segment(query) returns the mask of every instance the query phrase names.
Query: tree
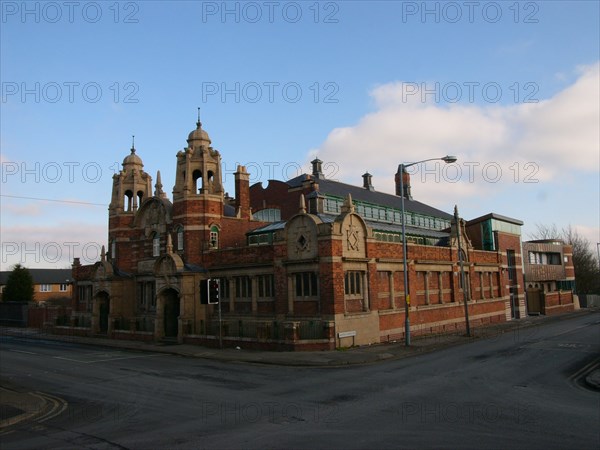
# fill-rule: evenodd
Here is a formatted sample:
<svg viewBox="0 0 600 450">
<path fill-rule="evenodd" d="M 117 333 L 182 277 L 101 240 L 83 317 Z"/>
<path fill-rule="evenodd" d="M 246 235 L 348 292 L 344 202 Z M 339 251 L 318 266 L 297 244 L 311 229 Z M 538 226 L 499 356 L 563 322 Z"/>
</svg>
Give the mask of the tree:
<svg viewBox="0 0 600 450">
<path fill-rule="evenodd" d="M 28 269 L 18 264 L 16 264 L 8 277 L 3 293 L 2 298 L 3 301 L 29 302 L 34 300 L 34 286 L 33 279 Z"/>
<path fill-rule="evenodd" d="M 589 241 L 570 226 L 559 230 L 555 224 L 549 226 L 540 224 L 536 224 L 536 231 L 530 235 L 529 239 L 559 239 L 572 246 L 573 252 L 573 264 L 575 272 L 576 284 L 576 292 L 579 294 L 600 294 L 600 273 L 599 264 Z"/>
</svg>

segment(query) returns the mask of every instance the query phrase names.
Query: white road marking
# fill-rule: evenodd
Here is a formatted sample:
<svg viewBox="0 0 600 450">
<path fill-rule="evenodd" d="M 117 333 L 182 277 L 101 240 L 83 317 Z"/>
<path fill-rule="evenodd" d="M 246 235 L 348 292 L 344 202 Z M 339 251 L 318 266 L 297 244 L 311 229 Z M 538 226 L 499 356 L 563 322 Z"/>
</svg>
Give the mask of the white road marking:
<svg viewBox="0 0 600 450">
<path fill-rule="evenodd" d="M 18 350 L 12 349 L 7 349 L 12 352 L 22 353 L 26 354 L 37 355 L 37 353 L 25 351 Z"/>
<path fill-rule="evenodd" d="M 96 363 L 123 360 L 129 359 L 146 358 L 159 356 L 163 356 L 163 354 L 150 354 L 152 355 L 129 356 L 120 357 L 116 357 L 104 359 L 100 359 L 88 361 L 56 356 L 53 356 L 54 359 L 66 360 L 83 364 L 92 364 Z"/>
</svg>

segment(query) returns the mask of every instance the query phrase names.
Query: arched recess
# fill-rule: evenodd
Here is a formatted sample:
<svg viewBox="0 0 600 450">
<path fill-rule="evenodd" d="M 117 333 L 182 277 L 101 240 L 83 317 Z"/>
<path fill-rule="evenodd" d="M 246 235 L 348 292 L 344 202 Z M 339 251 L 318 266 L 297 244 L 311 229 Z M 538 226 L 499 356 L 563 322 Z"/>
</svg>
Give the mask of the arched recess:
<svg viewBox="0 0 600 450">
<path fill-rule="evenodd" d="M 159 294 L 159 305 L 162 309 L 162 325 L 158 324 L 162 329 L 164 337 L 171 338 L 177 338 L 179 331 L 180 300 L 178 291 L 172 288 L 164 288 Z"/>
<path fill-rule="evenodd" d="M 152 257 L 159 257 L 160 255 L 160 234 L 156 232 L 155 232 L 151 234 L 152 252 Z"/>
<path fill-rule="evenodd" d="M 96 294 L 95 299 L 96 306 L 95 311 L 97 311 L 98 323 L 98 332 L 103 334 L 108 332 L 109 326 L 110 304 L 110 298 L 109 294 L 105 291 L 101 291 Z"/>
<path fill-rule="evenodd" d="M 205 182 L 206 182 L 206 186 L 209 192 L 209 193 L 213 193 L 214 176 L 214 172 L 210 170 L 207 172 L 207 176 Z"/>
<path fill-rule="evenodd" d="M 202 182 L 202 172 L 199 170 L 194 170 L 192 174 L 192 179 L 194 187 L 194 193 L 198 194 L 203 187 Z"/>
<path fill-rule="evenodd" d="M 285 233 L 287 241 L 287 246 L 288 258 L 293 259 L 306 259 L 315 258 L 318 254 L 318 225 L 323 222 L 317 217 L 309 214 L 297 214 L 288 221 L 285 226 Z"/>
<path fill-rule="evenodd" d="M 132 211 L 133 207 L 133 193 L 131 190 L 127 190 L 124 194 L 124 209 L 127 213 L 128 212 Z"/>
<path fill-rule="evenodd" d="M 161 226 L 172 222 L 172 203 L 167 199 L 161 199 L 154 197 L 150 197 L 145 199 L 143 203 L 139 208 L 135 217 L 134 224 L 135 227 L 145 229 L 143 228 Z"/>
<path fill-rule="evenodd" d="M 336 218 L 336 223 L 340 227 L 340 231 L 342 235 L 343 243 L 343 257 L 366 258 L 366 240 L 369 235 L 369 230 L 361 216 L 355 213 L 348 213 L 346 214 L 342 214 Z"/>
</svg>

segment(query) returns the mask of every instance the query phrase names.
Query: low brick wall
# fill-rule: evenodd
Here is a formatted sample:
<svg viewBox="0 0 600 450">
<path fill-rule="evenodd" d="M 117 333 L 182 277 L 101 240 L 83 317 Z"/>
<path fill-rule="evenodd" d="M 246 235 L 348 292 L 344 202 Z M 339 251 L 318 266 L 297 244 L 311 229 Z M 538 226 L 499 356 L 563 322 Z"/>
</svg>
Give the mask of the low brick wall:
<svg viewBox="0 0 600 450">
<path fill-rule="evenodd" d="M 52 334 L 69 336 L 73 336 L 86 337 L 91 336 L 91 330 L 88 328 L 79 327 L 59 326 L 54 326 L 49 330 Z"/>
<path fill-rule="evenodd" d="M 154 340 L 154 333 L 152 332 L 131 331 L 125 330 L 113 330 L 111 334 L 111 338 L 121 340 L 129 340 L 149 342 Z"/>
<path fill-rule="evenodd" d="M 293 351 L 312 351 L 335 350 L 335 343 L 333 339 L 300 340 L 295 342 L 289 341 L 261 340 L 261 341 L 251 338 L 222 337 L 223 348 L 233 348 L 238 347 L 248 350 Z M 183 338 L 183 343 L 205 346 L 203 347 L 219 348 L 219 341 L 218 337 L 212 336 L 188 335 Z"/>
<path fill-rule="evenodd" d="M 572 292 L 568 291 L 557 291 L 553 292 L 548 292 L 544 294 L 545 310 L 545 315 L 555 315 L 564 313 L 574 311 L 574 305 L 573 296 Z"/>
<path fill-rule="evenodd" d="M 58 319 L 66 321 L 70 319 L 73 310 L 69 307 L 57 306 L 29 306 L 27 312 L 27 320 L 29 328 L 34 328 L 43 329 L 46 324 L 49 323 L 56 324 Z"/>
<path fill-rule="evenodd" d="M 440 304 L 425 306 L 418 306 L 416 310 L 410 310 L 410 326 L 411 336 L 419 336 L 458 333 L 466 329 L 464 309 L 464 303 L 453 302 L 453 303 Z M 506 321 L 505 307 L 505 299 L 496 299 L 472 301 L 468 304 L 470 328 L 475 328 Z M 389 312 L 380 312 L 380 341 L 385 342 L 404 339 L 404 323 L 405 317 L 403 309 Z"/>
</svg>

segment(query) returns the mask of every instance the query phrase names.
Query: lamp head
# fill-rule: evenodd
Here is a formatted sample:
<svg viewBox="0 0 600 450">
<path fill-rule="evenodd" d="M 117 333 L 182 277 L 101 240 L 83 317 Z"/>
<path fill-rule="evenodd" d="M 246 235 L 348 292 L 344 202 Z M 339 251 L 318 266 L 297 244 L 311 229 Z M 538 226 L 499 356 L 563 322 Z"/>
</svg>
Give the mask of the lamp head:
<svg viewBox="0 0 600 450">
<path fill-rule="evenodd" d="M 457 157 L 455 156 L 448 155 L 442 158 L 441 159 L 446 163 L 453 163 L 457 161 Z"/>
</svg>

